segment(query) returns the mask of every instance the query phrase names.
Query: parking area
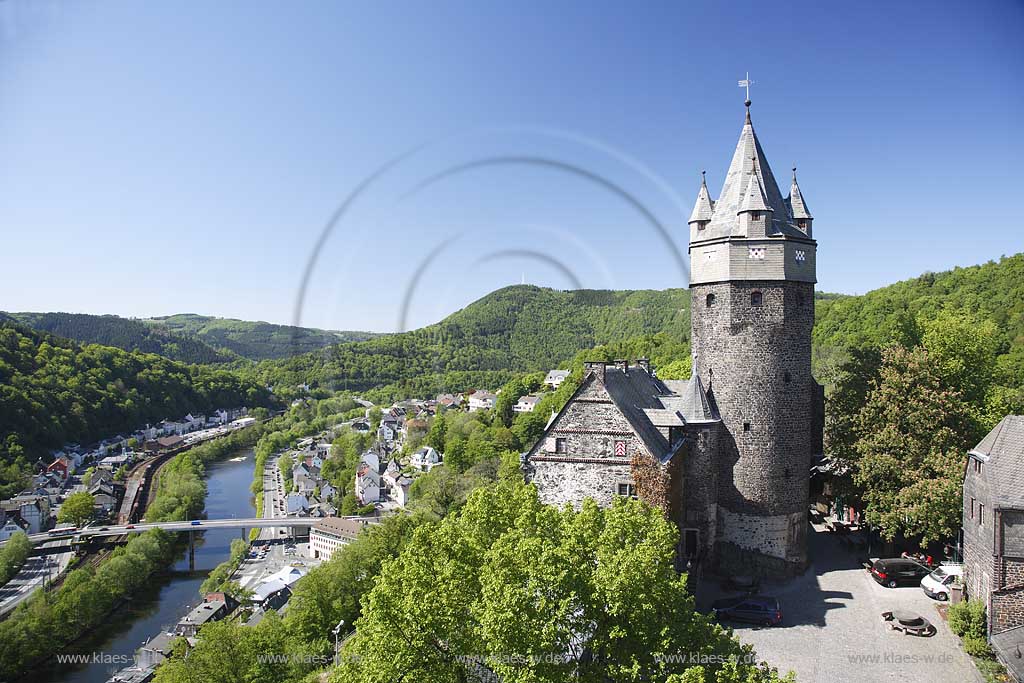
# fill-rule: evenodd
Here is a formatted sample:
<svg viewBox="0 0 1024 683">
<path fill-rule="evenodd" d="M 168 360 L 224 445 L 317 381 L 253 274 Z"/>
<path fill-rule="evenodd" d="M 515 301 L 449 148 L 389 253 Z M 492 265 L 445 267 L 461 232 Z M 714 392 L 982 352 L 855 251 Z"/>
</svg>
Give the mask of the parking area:
<svg viewBox="0 0 1024 683">
<path fill-rule="evenodd" d="M 767 627 L 728 622 L 741 641 L 754 647 L 759 657 L 783 672 L 794 670 L 800 683 L 860 683 L 900 681 L 938 683 L 971 683 L 984 681 L 935 608 L 939 604 L 927 597 L 919 587 L 886 588 L 876 583 L 859 563 L 858 557 L 818 526 L 808 537 L 812 566 L 803 576 L 785 583 L 762 585 L 760 593 L 779 598 L 784 620 L 779 626 Z M 881 618 L 881 613 L 894 610 L 913 611 L 931 621 L 937 628 L 936 636 L 925 638 L 905 635 L 888 627 Z M 707 610 L 715 599 L 732 594 L 723 592 L 716 581 L 707 580 L 697 590 L 698 606 Z"/>
</svg>

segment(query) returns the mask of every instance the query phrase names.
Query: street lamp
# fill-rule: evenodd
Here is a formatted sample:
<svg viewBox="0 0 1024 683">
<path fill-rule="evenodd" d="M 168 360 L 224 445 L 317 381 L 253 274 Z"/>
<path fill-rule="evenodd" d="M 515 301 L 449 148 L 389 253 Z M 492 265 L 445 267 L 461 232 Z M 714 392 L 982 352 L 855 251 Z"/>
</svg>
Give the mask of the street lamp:
<svg viewBox="0 0 1024 683">
<path fill-rule="evenodd" d="M 338 662 L 339 652 L 339 634 L 345 623 L 343 618 L 332 631 L 335 638 L 335 666 Z"/>
</svg>

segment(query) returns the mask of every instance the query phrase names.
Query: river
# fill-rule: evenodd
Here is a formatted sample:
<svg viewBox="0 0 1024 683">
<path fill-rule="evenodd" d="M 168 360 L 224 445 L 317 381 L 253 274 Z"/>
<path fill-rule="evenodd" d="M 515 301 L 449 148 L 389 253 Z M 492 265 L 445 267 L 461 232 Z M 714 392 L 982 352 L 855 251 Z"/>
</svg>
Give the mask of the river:
<svg viewBox="0 0 1024 683">
<path fill-rule="evenodd" d="M 201 542 L 197 539 L 195 558 L 195 572 L 189 572 L 187 550 L 180 555 L 168 572 L 155 578 L 149 590 L 135 596 L 130 604 L 110 616 L 109 625 L 75 644 L 68 652 L 77 654 L 98 655 L 97 661 L 32 673 L 31 680 L 40 683 L 105 683 L 112 674 L 128 664 L 138 647 L 162 630 L 171 628 L 200 600 L 199 587 L 209 572 L 230 556 L 230 541 L 242 534 L 237 530 L 222 529 L 205 531 Z M 210 518 L 255 517 L 255 508 L 250 491 L 255 465 L 253 449 L 243 449 L 226 460 L 207 465 L 207 485 L 206 516 Z"/>
</svg>

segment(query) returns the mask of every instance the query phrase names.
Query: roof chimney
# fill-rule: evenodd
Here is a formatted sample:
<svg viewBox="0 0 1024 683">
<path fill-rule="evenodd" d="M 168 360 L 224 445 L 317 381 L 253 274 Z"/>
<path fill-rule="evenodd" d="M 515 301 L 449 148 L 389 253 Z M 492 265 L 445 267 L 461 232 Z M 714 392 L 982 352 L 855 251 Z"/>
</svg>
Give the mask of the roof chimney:
<svg viewBox="0 0 1024 683">
<path fill-rule="evenodd" d="M 624 373 L 622 374 L 628 374 L 629 366 L 629 361 L 626 359 L 616 359 L 615 362 L 616 367 Z"/>
<path fill-rule="evenodd" d="M 584 366 L 588 373 L 592 372 L 596 375 L 603 384 L 605 379 L 606 361 L 585 361 Z"/>
<path fill-rule="evenodd" d="M 638 358 L 637 363 L 639 367 L 649 374 L 651 373 L 651 366 L 650 359 L 646 357 Z"/>
</svg>

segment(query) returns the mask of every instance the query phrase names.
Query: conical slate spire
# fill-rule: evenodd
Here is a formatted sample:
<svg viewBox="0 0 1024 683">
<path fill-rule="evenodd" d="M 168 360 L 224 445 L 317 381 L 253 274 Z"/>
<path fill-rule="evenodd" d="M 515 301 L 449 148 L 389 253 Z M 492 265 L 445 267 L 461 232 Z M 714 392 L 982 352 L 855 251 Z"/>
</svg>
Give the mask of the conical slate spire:
<svg viewBox="0 0 1024 683">
<path fill-rule="evenodd" d="M 764 190 L 758 177 L 757 177 L 756 168 L 752 171 L 751 176 L 748 182 L 746 191 L 743 196 L 737 212 L 752 211 L 771 211 L 773 210 L 769 205 L 765 196 Z"/>
<path fill-rule="evenodd" d="M 697 199 L 694 207 L 688 222 L 691 223 L 701 221 L 710 221 L 712 217 L 714 209 L 714 204 L 710 198 L 707 186 L 704 172 L 702 170 L 702 180 Z"/>
<path fill-rule="evenodd" d="M 680 411 L 687 423 L 713 422 L 719 419 L 712 408 L 709 401 L 698 372 L 696 357 L 693 358 L 691 377 L 682 395 L 683 401 Z"/>
<path fill-rule="evenodd" d="M 796 173 L 796 169 L 794 166 L 793 170 L 792 183 L 789 197 L 787 199 L 787 203 L 790 208 L 792 219 L 813 219 L 810 213 L 797 182 Z"/>
<path fill-rule="evenodd" d="M 756 179 L 766 208 L 757 210 L 772 210 L 774 223 L 786 220 L 789 212 L 753 127 L 748 107 L 744 124 L 719 198 L 715 201 L 712 219 L 702 237 L 706 239 L 742 234 L 737 216 L 744 199 L 749 193 L 750 179 Z"/>
</svg>

